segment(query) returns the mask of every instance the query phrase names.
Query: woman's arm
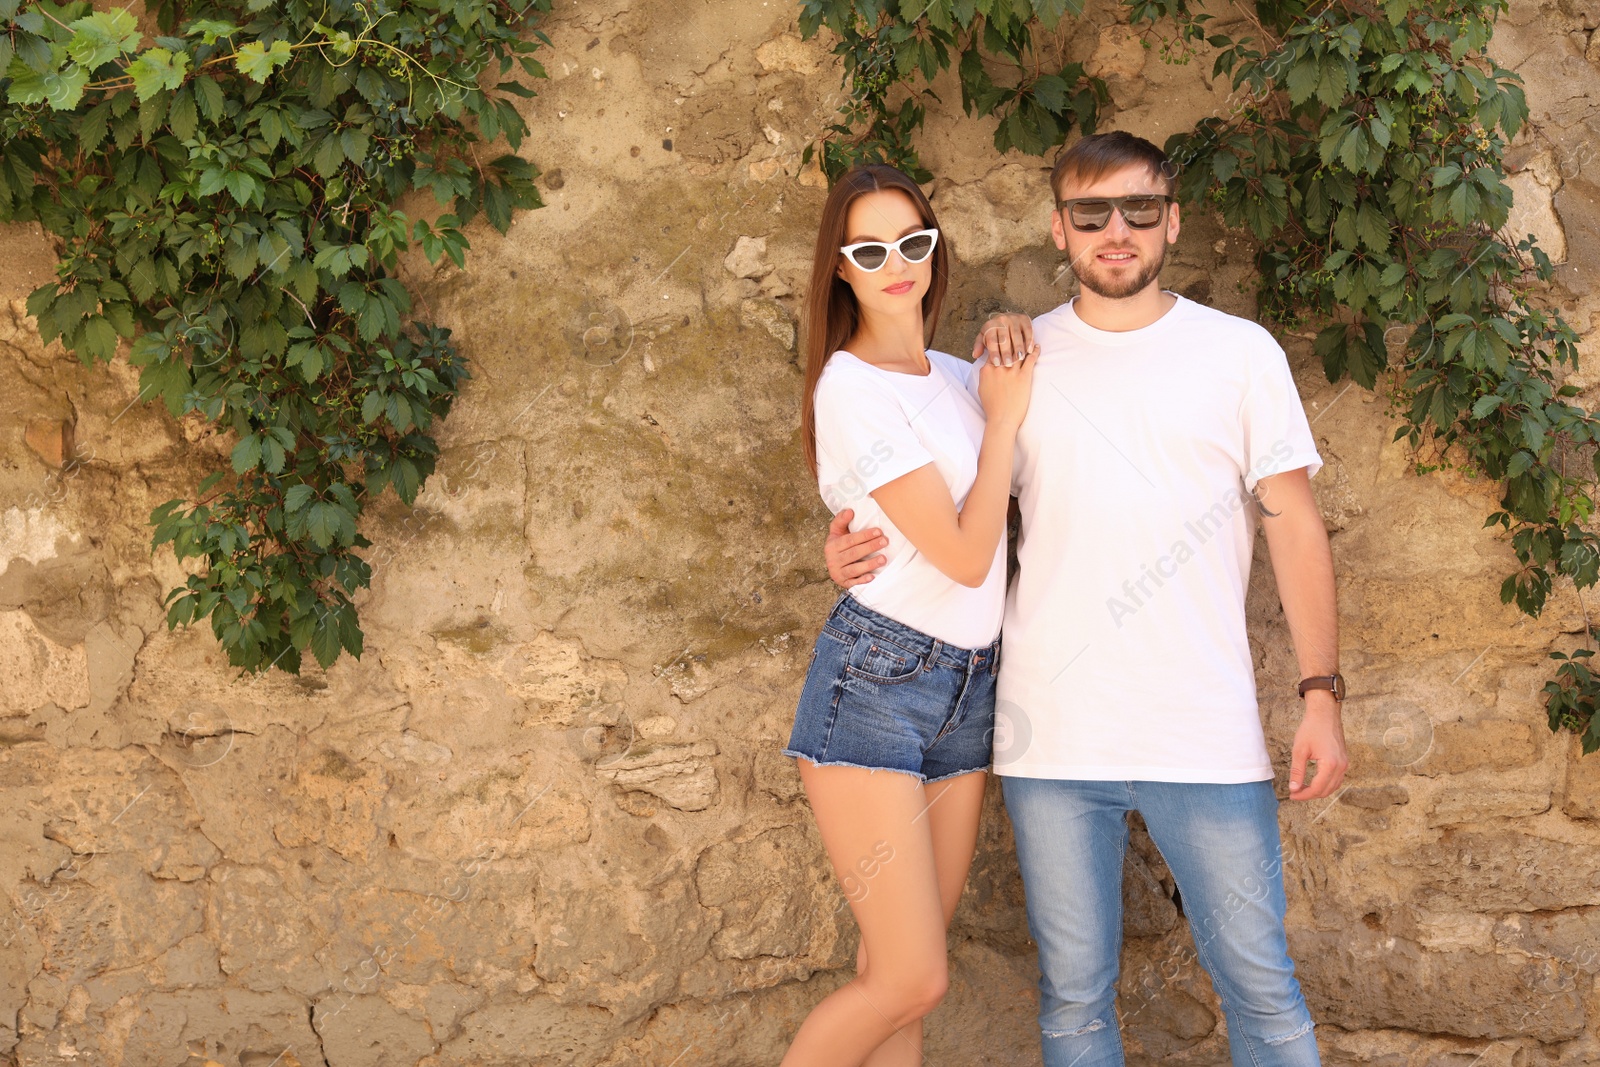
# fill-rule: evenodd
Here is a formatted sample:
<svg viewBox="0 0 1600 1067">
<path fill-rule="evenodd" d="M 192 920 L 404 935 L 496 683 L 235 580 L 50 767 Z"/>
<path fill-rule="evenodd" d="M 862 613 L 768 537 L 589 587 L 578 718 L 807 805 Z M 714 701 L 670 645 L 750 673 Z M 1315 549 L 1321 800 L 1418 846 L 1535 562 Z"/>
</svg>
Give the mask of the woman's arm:
<svg viewBox="0 0 1600 1067">
<path fill-rule="evenodd" d="M 986 421 L 975 478 L 963 508 L 957 513 L 951 493 L 934 464 L 928 463 L 879 487 L 871 493 L 890 520 L 942 572 L 965 587 L 982 586 L 1005 531 L 1016 433 L 1027 410 L 1035 359 L 1030 358 L 1013 367 L 986 366 L 979 371 Z"/>
</svg>

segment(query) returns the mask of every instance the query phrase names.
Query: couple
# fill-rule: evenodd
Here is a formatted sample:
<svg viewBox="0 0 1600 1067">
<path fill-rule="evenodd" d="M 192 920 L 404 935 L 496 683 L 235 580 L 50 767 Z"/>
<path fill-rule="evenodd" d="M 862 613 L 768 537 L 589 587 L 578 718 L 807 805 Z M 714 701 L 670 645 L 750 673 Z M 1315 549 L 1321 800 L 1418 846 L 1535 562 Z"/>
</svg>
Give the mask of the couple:
<svg viewBox="0 0 1600 1067">
<path fill-rule="evenodd" d="M 1308 481 L 1321 463 L 1282 349 L 1262 327 L 1159 288 L 1158 271 L 1180 228 L 1170 161 L 1151 141 L 1117 131 L 1083 138 L 1062 154 L 1052 173 L 1054 244 L 1068 253 L 1081 293 L 1038 320 L 1003 315 L 984 324 L 970 362 L 924 347 L 939 317 L 951 259 L 929 203 L 915 183 L 892 166 L 858 166 L 833 186 L 824 210 L 806 308 L 805 453 L 834 518 L 826 548 L 831 576 L 844 588 L 815 641 L 789 743 L 830 859 L 861 929 L 856 976 L 813 1008 L 782 1061 L 785 1067 L 921 1064 L 923 1019 L 947 991 L 946 932 L 970 868 L 991 759 L 1014 832 L 1031 936 L 1038 945 L 1041 1043 L 1045 1067 L 1120 1065 L 1124 1060 L 1114 999 L 1121 941 L 1126 812 L 1138 810 L 1174 877 L 1202 962 L 1222 1000 L 1234 1065 L 1296 1067 L 1319 1063 L 1312 1022 L 1288 956 L 1275 776 L 1260 724 L 1244 603 L 1259 516 L 1300 670 L 1304 708 L 1289 767 L 1289 800 L 1331 796 L 1345 772 L 1332 553 Z M 1021 516 L 1018 575 L 1007 594 L 1005 527 L 1012 494 Z"/>
</svg>

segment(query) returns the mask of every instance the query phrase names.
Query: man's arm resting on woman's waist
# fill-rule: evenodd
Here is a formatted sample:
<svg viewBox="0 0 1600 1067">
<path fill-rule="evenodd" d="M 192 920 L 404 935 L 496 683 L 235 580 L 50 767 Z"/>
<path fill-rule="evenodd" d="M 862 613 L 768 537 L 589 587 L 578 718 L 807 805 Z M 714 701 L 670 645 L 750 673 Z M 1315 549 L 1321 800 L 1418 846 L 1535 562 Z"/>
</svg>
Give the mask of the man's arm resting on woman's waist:
<svg viewBox="0 0 1600 1067">
<path fill-rule="evenodd" d="M 831 579 L 843 589 L 871 581 L 875 571 L 884 565 L 887 559 L 878 552 L 887 545 L 887 538 L 882 535 L 881 528 L 871 527 L 855 532 L 849 531 L 849 525 L 854 517 L 853 509 L 846 508 L 835 515 L 830 524 L 824 547 L 825 560 Z M 1013 496 L 1008 503 L 1007 528 L 1021 516 L 1017 499 Z"/>
</svg>

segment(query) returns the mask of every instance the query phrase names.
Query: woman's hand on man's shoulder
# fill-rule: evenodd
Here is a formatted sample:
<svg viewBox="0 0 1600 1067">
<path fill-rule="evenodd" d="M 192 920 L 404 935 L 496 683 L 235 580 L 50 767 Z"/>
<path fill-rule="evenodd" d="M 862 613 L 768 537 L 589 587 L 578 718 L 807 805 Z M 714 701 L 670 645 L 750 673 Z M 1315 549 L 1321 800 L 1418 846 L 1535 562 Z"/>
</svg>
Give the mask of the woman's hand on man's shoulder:
<svg viewBox="0 0 1600 1067">
<path fill-rule="evenodd" d="M 991 362 L 1002 367 L 1010 367 L 1025 356 L 1037 354 L 1037 346 L 1034 340 L 1031 317 L 1017 313 L 1001 313 L 991 317 L 980 329 L 974 343 L 972 358 L 975 362 L 987 353 Z"/>
</svg>

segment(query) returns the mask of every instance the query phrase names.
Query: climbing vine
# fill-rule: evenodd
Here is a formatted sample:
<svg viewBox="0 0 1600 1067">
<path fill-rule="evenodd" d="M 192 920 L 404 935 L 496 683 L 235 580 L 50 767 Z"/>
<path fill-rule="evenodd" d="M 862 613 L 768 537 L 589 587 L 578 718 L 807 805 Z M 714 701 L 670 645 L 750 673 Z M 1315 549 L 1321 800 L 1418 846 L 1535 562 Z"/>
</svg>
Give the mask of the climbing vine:
<svg viewBox="0 0 1600 1067">
<path fill-rule="evenodd" d="M 842 56 L 851 93 L 839 120 L 821 143 L 820 165 L 831 181 L 859 162 L 890 162 L 924 183 L 932 178 L 919 162 L 912 139 L 925 117 L 923 98 L 936 98 L 926 85 L 911 89 L 913 81 L 928 82 L 955 62 L 966 113 L 996 117 L 995 147 L 1002 152 L 1013 148 L 1036 155 L 1062 142 L 1073 127 L 1092 133 L 1100 107 L 1110 101 L 1104 81 L 1087 75 L 1081 63 L 1066 61 L 1066 12 L 1081 14 L 1082 4 L 1065 0 L 936 0 L 927 4 L 901 3 L 900 10 L 914 9 L 920 14 L 910 19 L 893 16 L 894 0 L 802 0 L 800 25 L 807 39 L 825 26 L 840 38 L 834 52 Z M 997 81 L 990 70 L 1003 68 L 1011 72 Z M 808 146 L 804 160 L 809 161 L 816 146 Z"/>
<path fill-rule="evenodd" d="M 1204 204 L 1257 240 L 1261 315 L 1284 328 L 1319 326 L 1314 346 L 1330 383 L 1346 377 L 1369 389 L 1388 376 L 1397 439 L 1433 456 L 1417 473 L 1447 467 L 1500 482 L 1503 496 L 1484 524 L 1505 530 L 1520 565 L 1502 584 L 1501 600 L 1537 618 L 1558 577 L 1588 589 L 1600 578 L 1600 540 L 1587 528 L 1595 508 L 1591 472 L 1600 477 L 1600 420 L 1572 401 L 1578 388 L 1560 383 L 1565 368 L 1577 368 L 1576 333 L 1542 298 L 1554 270 L 1534 239 L 1504 233 L 1511 201 L 1502 155 L 1529 113 L 1518 76 L 1494 63 L 1485 51 L 1504 0 L 1348 2 L 1264 0 L 1245 7 L 1253 29 L 1239 38 L 1210 31 L 1211 17 L 1182 0 L 1126 0 L 1127 18 L 1174 63 L 1208 51 L 1214 76 L 1232 81 L 1226 107 L 1166 142 L 1184 202 Z M 998 116 L 995 147 L 1039 154 L 1065 142 L 1072 126 L 1092 131 L 1105 91 L 1076 64 L 1041 61 L 1041 53 L 1059 57 L 1067 15 L 1082 14 L 1077 4 L 1020 0 L 802 0 L 802 28 L 808 36 L 825 26 L 838 36 L 853 101 L 822 147 L 822 167 L 832 178 L 857 160 L 885 160 L 924 176 L 913 142 L 924 113 L 914 102 L 956 53 L 967 111 Z M 1600 749 L 1600 680 L 1588 667 L 1593 647 L 1550 654 L 1559 663 L 1545 690 L 1550 728 L 1578 733 L 1585 753 Z M 1586 620 L 1586 639 L 1592 647 L 1600 629 Z"/>
<path fill-rule="evenodd" d="M 529 130 L 508 97 L 534 94 L 509 72 L 545 77 L 533 54 L 545 39 L 534 24 L 551 0 L 177 2 L 148 0 L 145 27 L 126 9 L 0 0 L 0 90 L 9 104 L 0 120 L 0 220 L 34 220 L 55 237 L 60 251 L 56 279 L 31 293 L 26 304 L 46 342 L 57 339 L 85 364 L 113 358 L 119 337 L 129 339 L 143 399 L 161 398 L 174 418 L 195 414 L 236 437 L 228 467 L 205 476 L 190 499 L 170 499 L 152 511 L 153 544 L 202 561 L 201 570 L 167 595 L 169 628 L 207 619 L 233 665 L 256 673 L 272 667 L 298 673 L 306 649 L 326 668 L 345 650 L 359 658 L 363 637 L 350 596 L 372 578 L 357 521 L 386 487 L 409 505 L 435 466 L 434 421 L 445 417 L 469 369 L 444 328 L 411 318 L 411 297 L 395 275 L 397 255 L 417 243 L 428 261 L 464 267 L 465 226 L 479 215 L 504 234 L 516 209 L 541 207 L 534 166 L 514 153 Z M 412 190 L 430 191 L 447 212 L 432 220 L 409 217 L 393 204 Z M 512 151 L 489 157 L 482 149 L 503 137 Z"/>
</svg>

